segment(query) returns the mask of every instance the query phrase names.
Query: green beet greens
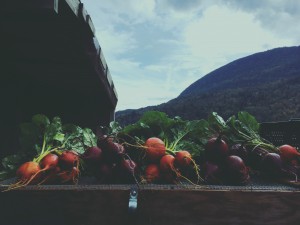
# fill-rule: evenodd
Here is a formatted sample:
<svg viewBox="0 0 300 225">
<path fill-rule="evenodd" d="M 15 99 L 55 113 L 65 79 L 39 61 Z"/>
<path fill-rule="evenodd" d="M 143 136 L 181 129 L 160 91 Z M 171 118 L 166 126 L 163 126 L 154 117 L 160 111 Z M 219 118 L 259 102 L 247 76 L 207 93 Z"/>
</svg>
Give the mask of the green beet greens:
<svg viewBox="0 0 300 225">
<path fill-rule="evenodd" d="M 42 114 L 38 114 L 33 116 L 31 121 L 20 124 L 20 151 L 16 154 L 10 155 L 2 159 L 1 161 L 3 169 L 0 173 L 0 181 L 14 175 L 19 165 L 26 161 L 33 160 L 31 161 L 39 162 L 45 156 L 51 152 L 59 153 L 64 150 L 72 150 L 80 154 L 84 153 L 86 147 L 97 146 L 97 138 L 91 129 L 87 128 L 82 128 L 73 124 L 62 124 L 60 117 L 55 117 L 51 120 L 46 116 Z"/>
</svg>

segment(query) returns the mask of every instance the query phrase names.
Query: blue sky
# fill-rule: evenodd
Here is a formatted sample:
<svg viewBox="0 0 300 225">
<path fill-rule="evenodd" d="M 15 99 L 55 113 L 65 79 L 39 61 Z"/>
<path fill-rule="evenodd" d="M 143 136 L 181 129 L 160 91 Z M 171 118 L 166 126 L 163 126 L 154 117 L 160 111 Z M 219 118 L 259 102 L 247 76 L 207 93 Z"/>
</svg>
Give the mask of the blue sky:
<svg viewBox="0 0 300 225">
<path fill-rule="evenodd" d="M 300 45 L 300 0 L 294 0 L 106 0 L 81 0 L 91 17 L 96 30 L 96 36 L 101 46 L 118 93 L 118 102 L 116 110 L 133 109 L 164 103 L 176 97 L 191 84 L 208 73 L 236 59 L 258 52 L 278 47 Z"/>
</svg>

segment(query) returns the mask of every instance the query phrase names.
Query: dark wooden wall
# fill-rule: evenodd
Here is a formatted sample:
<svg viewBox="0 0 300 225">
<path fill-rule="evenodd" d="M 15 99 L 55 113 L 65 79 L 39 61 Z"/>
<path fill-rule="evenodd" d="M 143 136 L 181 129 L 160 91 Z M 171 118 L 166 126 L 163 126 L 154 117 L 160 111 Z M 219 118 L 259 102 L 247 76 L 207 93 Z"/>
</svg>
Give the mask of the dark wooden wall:
<svg viewBox="0 0 300 225">
<path fill-rule="evenodd" d="M 107 72 L 108 68 L 104 60 L 101 61 L 100 57 L 103 53 L 94 35 L 94 28 L 90 18 L 80 1 L 74 0 L 48 0 L 38 1 L 4 0 L 0 10 L 0 101 L 1 105 L 0 114 L 0 158 L 8 153 L 16 152 L 18 148 L 18 127 L 20 122 L 29 121 L 34 114 L 42 113 L 50 117 L 60 116 L 65 123 L 69 122 L 94 129 L 100 125 L 107 125 L 114 117 L 114 112 L 117 102 L 117 96 L 114 85 L 110 76 Z"/>
</svg>

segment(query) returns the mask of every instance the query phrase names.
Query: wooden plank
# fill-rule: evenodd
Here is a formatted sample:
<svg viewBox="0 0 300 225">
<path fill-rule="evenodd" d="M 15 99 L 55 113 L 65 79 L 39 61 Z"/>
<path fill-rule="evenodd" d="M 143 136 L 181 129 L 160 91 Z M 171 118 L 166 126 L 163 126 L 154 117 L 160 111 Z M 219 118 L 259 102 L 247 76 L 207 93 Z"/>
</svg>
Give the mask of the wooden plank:
<svg viewBox="0 0 300 225">
<path fill-rule="evenodd" d="M 80 19 L 81 19 L 85 22 L 87 22 L 87 19 L 86 21 L 88 13 L 86 9 L 85 8 L 83 3 L 80 3 L 79 6 L 78 12 Z"/>
<path fill-rule="evenodd" d="M 107 73 L 106 74 L 107 80 L 111 88 L 112 86 L 113 88 L 113 82 L 110 72 L 109 68 L 107 68 Z"/>
<path fill-rule="evenodd" d="M 105 75 L 107 72 L 107 64 L 104 56 L 102 51 L 100 51 L 100 55 L 99 56 L 101 65 Z"/>
<path fill-rule="evenodd" d="M 6 12 L 14 12 L 22 10 L 22 11 L 27 10 L 54 10 L 57 14 L 58 10 L 58 2 L 59 0 L 42 0 L 44 1 L 38 0 L 18 1 L 11 1 L 7 0 L 9 1 L 5 1 L 5 3 L 1 5 L 1 10 L 5 11 Z"/>
<path fill-rule="evenodd" d="M 300 209 L 300 192 L 256 192 L 250 191 L 246 192 L 238 191 L 183 191 L 176 190 L 172 191 L 160 190 L 139 191 L 139 194 L 137 224 L 144 225 L 199 225 L 203 224 L 208 225 L 237 225 L 254 224 L 258 225 L 299 224 L 300 216 L 298 212 Z"/>
<path fill-rule="evenodd" d="M 94 45 L 97 52 L 97 55 L 99 55 L 101 50 L 101 48 L 97 38 L 95 37 L 94 36 L 93 41 Z"/>
<path fill-rule="evenodd" d="M 114 85 L 113 87 L 113 91 L 115 95 L 116 99 L 117 102 L 118 96 L 117 91 Z"/>
<path fill-rule="evenodd" d="M 95 28 L 91 18 L 89 14 L 86 16 L 86 20 L 93 34 L 95 34 Z"/>
<path fill-rule="evenodd" d="M 92 225 L 105 224 L 109 225 L 116 224 L 124 224 L 128 217 L 127 211 L 128 209 L 128 205 L 129 191 L 125 190 L 114 191 L 110 190 L 70 191 L 56 191 L 15 191 L 0 193 L 0 198 L 1 202 L 0 206 L 1 214 L 1 224 L 12 225 L 41 225 L 39 224 L 48 225 L 72 225 L 81 225 L 85 224 Z"/>
<path fill-rule="evenodd" d="M 78 0 L 64 0 L 73 12 L 78 18 L 79 15 L 79 7 L 80 1 Z"/>
<path fill-rule="evenodd" d="M 9 221 L 13 224 L 38 224 L 45 220 L 42 224 L 55 224 L 59 225 L 78 224 L 128 224 L 151 225 L 224 225 L 245 225 L 249 224 L 262 225 L 288 225 L 299 224 L 300 216 L 298 212 L 300 208 L 300 190 L 287 187 L 274 187 L 270 186 L 268 191 L 265 187 L 254 189 L 241 186 L 201 186 L 197 187 L 190 185 L 142 185 L 138 191 L 138 201 L 136 213 L 132 215 L 128 213 L 129 192 L 132 185 L 44 185 L 39 186 L 28 186 L 22 189 L 8 192 L 0 192 L 2 221 Z M 51 215 L 48 219 L 49 212 L 44 207 L 51 208 Z M 44 203 L 48 204 L 42 208 Z"/>
</svg>

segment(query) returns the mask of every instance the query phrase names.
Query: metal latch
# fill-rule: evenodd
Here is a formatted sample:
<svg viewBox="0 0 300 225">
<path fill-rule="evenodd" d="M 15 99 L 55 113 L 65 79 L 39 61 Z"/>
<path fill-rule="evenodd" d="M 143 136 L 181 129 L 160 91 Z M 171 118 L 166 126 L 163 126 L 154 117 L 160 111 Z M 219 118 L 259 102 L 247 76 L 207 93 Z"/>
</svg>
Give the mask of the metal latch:
<svg viewBox="0 0 300 225">
<path fill-rule="evenodd" d="M 129 202 L 128 209 L 129 213 L 135 213 L 137 209 L 137 203 L 138 191 L 137 187 L 133 187 L 130 189 Z"/>
</svg>

